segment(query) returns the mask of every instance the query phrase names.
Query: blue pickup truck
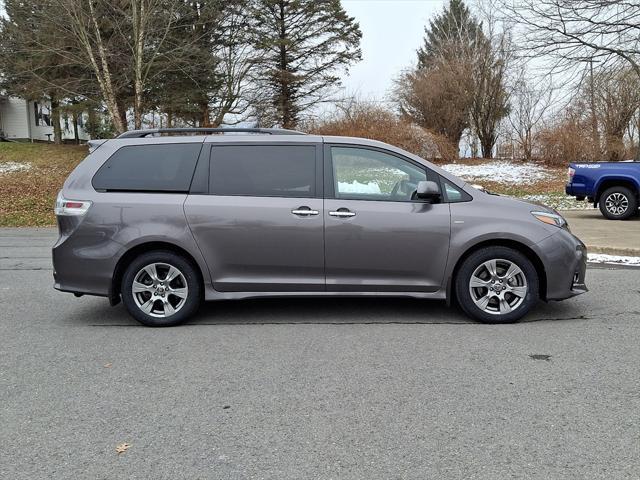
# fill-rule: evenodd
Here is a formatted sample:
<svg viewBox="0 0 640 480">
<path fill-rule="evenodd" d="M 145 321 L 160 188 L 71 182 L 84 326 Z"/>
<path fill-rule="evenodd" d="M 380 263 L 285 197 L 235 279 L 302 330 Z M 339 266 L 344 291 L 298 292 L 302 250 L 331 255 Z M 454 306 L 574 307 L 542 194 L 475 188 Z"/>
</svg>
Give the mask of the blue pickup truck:
<svg viewBox="0 0 640 480">
<path fill-rule="evenodd" d="M 574 196 L 579 200 L 586 199 L 595 206 L 599 206 L 601 212 L 606 218 L 616 220 L 625 220 L 637 214 L 640 197 L 640 161 L 626 161 L 624 162 L 570 163 L 568 171 L 568 181 L 565 190 L 568 195 Z"/>
</svg>

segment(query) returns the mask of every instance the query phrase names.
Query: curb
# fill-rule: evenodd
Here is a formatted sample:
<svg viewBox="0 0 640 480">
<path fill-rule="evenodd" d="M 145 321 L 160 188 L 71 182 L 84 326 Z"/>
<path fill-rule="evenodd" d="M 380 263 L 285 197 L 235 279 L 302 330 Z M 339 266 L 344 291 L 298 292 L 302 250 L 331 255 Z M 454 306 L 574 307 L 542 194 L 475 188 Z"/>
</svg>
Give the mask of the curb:
<svg viewBox="0 0 640 480">
<path fill-rule="evenodd" d="M 640 257 L 640 249 L 630 248 L 624 248 L 606 247 L 586 244 L 587 252 L 590 253 L 595 253 L 611 255 L 625 256 Z"/>
</svg>

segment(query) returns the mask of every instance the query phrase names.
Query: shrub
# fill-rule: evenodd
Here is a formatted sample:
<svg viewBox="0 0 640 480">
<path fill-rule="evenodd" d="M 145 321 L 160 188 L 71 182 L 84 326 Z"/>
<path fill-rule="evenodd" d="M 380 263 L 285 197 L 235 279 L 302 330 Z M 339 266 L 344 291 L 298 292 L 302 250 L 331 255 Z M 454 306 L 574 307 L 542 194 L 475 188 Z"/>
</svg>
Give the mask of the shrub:
<svg viewBox="0 0 640 480">
<path fill-rule="evenodd" d="M 327 135 L 361 137 L 381 141 L 399 147 L 423 158 L 439 163 L 448 163 L 458 160 L 458 151 L 445 137 L 429 131 L 400 118 L 392 112 L 382 107 L 361 103 L 357 103 L 341 109 L 335 116 L 310 123 L 304 129 L 310 133 L 321 135 Z"/>
<path fill-rule="evenodd" d="M 541 131 L 537 139 L 537 145 L 534 149 L 534 156 L 551 166 L 565 166 L 571 162 L 590 161 L 594 159 L 594 151 L 590 125 L 586 119 L 579 116 L 568 113 L 566 117 L 555 124 Z"/>
</svg>

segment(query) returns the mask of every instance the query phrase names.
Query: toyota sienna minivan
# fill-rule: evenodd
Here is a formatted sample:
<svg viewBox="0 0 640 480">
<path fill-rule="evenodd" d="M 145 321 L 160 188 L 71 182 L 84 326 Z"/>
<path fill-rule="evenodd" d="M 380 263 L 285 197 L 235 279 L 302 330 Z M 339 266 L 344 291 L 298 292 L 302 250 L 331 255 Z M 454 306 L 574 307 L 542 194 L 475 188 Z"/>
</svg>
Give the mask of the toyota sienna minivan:
<svg viewBox="0 0 640 480">
<path fill-rule="evenodd" d="M 155 129 L 126 132 L 115 139 L 90 142 L 90 153 L 67 178 L 55 204 L 59 233 L 53 252 L 55 289 L 66 292 L 107 297 L 113 306 L 122 300 L 130 314 L 145 326 L 169 326 L 183 323 L 196 312 L 202 301 L 277 296 L 405 296 L 456 302 L 467 315 L 481 322 L 504 323 L 520 320 L 540 300 L 562 300 L 585 291 L 586 246 L 570 232 L 564 217 L 546 207 L 481 191 L 417 156 L 388 144 L 359 138 L 318 136 L 277 129 Z"/>
</svg>

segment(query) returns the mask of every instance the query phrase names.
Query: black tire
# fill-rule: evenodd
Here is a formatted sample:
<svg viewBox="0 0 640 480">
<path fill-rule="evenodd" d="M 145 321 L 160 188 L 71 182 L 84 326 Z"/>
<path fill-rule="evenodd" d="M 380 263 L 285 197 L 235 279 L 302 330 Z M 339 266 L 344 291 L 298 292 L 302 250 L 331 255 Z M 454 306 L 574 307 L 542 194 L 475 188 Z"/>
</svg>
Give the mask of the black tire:
<svg viewBox="0 0 640 480">
<path fill-rule="evenodd" d="M 121 293 L 124 304 L 131 316 L 144 325 L 152 327 L 164 327 L 175 326 L 186 322 L 191 316 L 195 314 L 202 302 L 203 293 L 200 278 L 195 266 L 185 258 L 171 251 L 159 250 L 142 254 L 134 259 L 128 266 L 123 276 L 121 287 Z M 150 291 L 144 291 L 134 295 L 132 288 L 136 276 L 139 280 L 151 282 L 148 287 Z M 169 267 L 173 267 L 178 270 L 181 275 L 172 280 L 165 286 L 160 287 L 162 279 L 168 276 Z M 151 276 L 146 277 L 142 270 L 149 265 L 158 265 L 153 268 L 157 275 L 158 282 L 151 281 Z M 148 305 L 147 301 L 151 303 L 151 313 L 146 313 L 138 304 Z M 167 309 L 176 307 L 175 313 L 167 313 Z M 171 292 L 179 292 L 187 298 L 179 297 Z M 162 288 L 162 299 L 158 293 L 158 288 Z M 161 308 L 166 316 L 159 316 Z M 171 306 L 165 307 L 166 302 L 171 302 Z M 156 294 L 153 301 L 151 297 Z M 157 287 L 152 286 L 157 283 Z"/>
<path fill-rule="evenodd" d="M 638 200 L 636 194 L 628 188 L 623 186 L 615 186 L 607 189 L 601 194 L 599 201 L 599 208 L 604 217 L 611 220 L 625 220 L 637 214 L 638 208 Z M 616 207 L 616 204 L 607 206 L 607 200 L 617 196 L 617 199 L 626 199 L 627 208 L 622 212 L 617 213 L 613 211 Z M 620 208 L 619 204 L 617 208 Z"/>
<path fill-rule="evenodd" d="M 483 248 L 473 253 L 463 261 L 454 280 L 454 287 L 458 303 L 464 312 L 470 317 L 483 323 L 511 323 L 516 322 L 526 315 L 537 302 L 539 297 L 539 280 L 535 267 L 527 257 L 518 251 L 507 247 L 499 246 Z M 481 272 L 488 276 L 483 280 L 488 282 L 489 287 L 477 287 L 472 290 L 470 283 L 472 276 L 482 265 L 491 260 L 498 260 L 496 273 L 501 274 L 509 263 L 514 264 L 520 269 L 520 273 L 512 281 L 517 288 L 518 284 L 526 286 L 526 294 L 520 297 L 510 292 L 511 285 L 506 289 L 502 286 L 505 282 L 504 277 L 499 275 L 503 284 L 500 283 L 501 293 L 489 292 L 489 288 L 498 288 L 498 285 L 489 285 L 491 281 L 487 269 Z M 501 310 L 500 297 L 508 303 L 513 302 L 514 307 L 510 312 L 504 313 L 497 312 L 491 313 L 482 309 L 476 304 L 472 295 L 483 297 L 485 293 L 492 298 L 486 308 Z"/>
</svg>

